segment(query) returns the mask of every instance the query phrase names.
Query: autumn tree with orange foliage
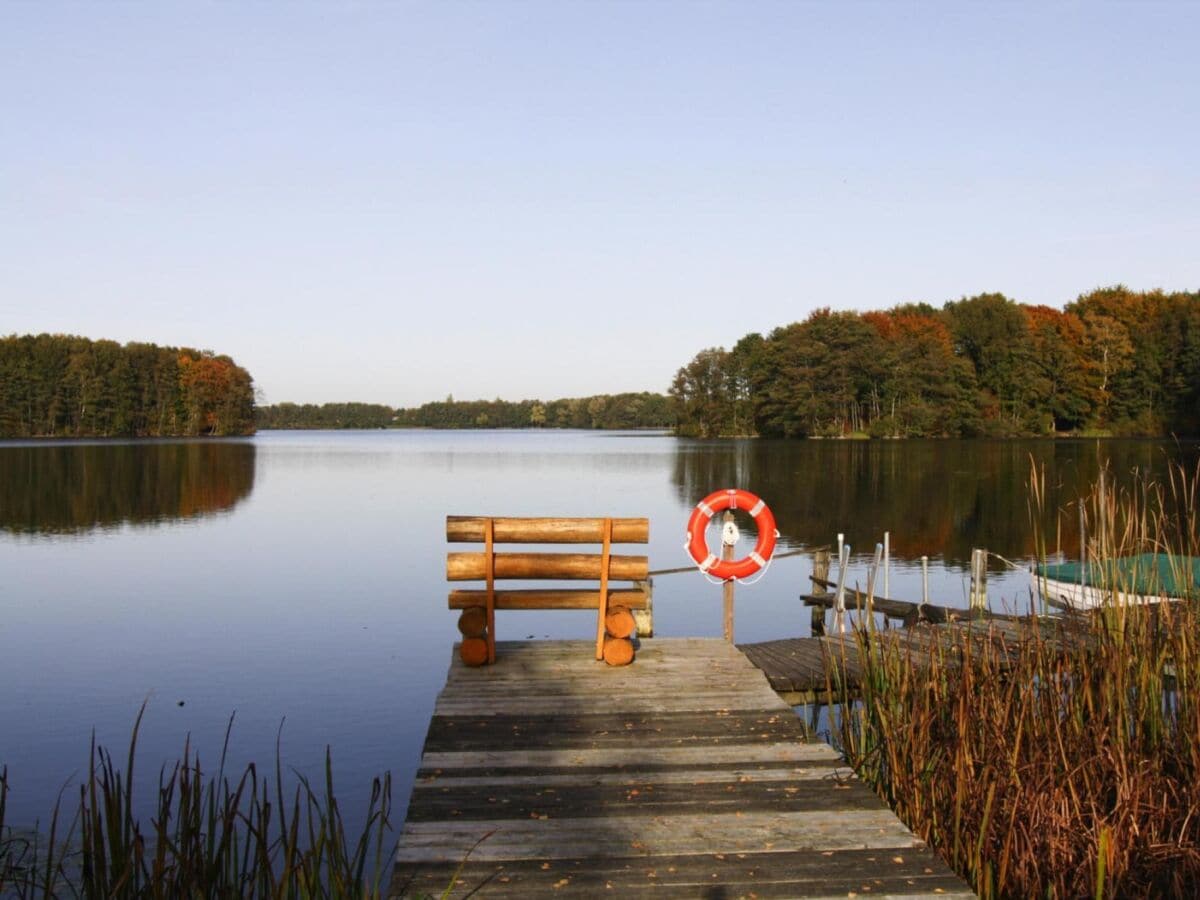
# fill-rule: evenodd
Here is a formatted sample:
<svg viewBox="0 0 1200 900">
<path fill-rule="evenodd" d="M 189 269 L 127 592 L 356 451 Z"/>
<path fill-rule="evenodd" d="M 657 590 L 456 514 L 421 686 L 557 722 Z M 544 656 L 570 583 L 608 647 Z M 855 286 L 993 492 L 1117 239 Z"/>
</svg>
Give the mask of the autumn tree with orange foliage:
<svg viewBox="0 0 1200 900">
<path fill-rule="evenodd" d="M 1134 292 L 1120 285 L 1084 294 L 1062 310 L 1021 304 L 996 292 L 948 302 L 940 309 L 923 303 L 864 313 L 817 309 L 803 321 L 776 328 L 766 336 L 748 335 L 731 351 L 710 347 L 680 369 L 672 389 L 680 434 L 705 436 L 754 433 L 766 436 L 835 437 L 854 435 L 877 437 L 987 436 L 1004 437 L 1067 433 L 1156 436 L 1200 434 L 1200 293 Z"/>
<path fill-rule="evenodd" d="M 216 356 L 207 350 L 195 356 L 192 351 L 181 351 L 178 358 L 181 399 L 185 415 L 186 433 L 202 435 L 232 435 L 246 432 L 248 423 L 253 423 L 253 393 L 247 373 L 226 356 Z"/>
</svg>

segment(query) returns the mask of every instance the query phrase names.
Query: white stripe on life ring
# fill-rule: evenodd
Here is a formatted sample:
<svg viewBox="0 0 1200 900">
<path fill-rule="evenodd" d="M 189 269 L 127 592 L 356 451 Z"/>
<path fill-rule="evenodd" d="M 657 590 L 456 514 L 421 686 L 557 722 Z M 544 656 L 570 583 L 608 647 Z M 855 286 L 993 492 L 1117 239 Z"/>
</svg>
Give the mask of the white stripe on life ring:
<svg viewBox="0 0 1200 900">
<path fill-rule="evenodd" d="M 707 504 L 702 501 L 697 505 L 697 509 L 704 514 L 707 518 L 711 519 L 716 512 L 707 505 Z"/>
<path fill-rule="evenodd" d="M 762 556 L 756 551 L 751 551 L 747 556 L 754 561 L 760 568 L 765 566 L 766 562 Z"/>
<path fill-rule="evenodd" d="M 699 567 L 701 571 L 706 573 L 719 561 L 717 557 L 710 553 L 700 565 Z"/>
<path fill-rule="evenodd" d="M 753 517 L 756 518 L 766 506 L 765 502 L 761 498 L 748 513 Z"/>
</svg>

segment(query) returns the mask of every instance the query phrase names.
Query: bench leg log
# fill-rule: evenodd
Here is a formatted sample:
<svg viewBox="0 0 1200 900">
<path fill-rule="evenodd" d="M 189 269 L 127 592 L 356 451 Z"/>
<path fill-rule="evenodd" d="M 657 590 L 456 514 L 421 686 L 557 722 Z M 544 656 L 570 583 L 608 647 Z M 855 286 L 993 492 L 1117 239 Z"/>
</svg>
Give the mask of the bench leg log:
<svg viewBox="0 0 1200 900">
<path fill-rule="evenodd" d="M 463 610 L 458 621 L 458 628 L 463 637 L 480 638 L 485 637 L 487 632 L 487 610 L 483 607 L 471 607 Z"/>
<path fill-rule="evenodd" d="M 459 618 L 458 627 L 463 639 L 459 651 L 460 658 L 467 666 L 481 666 L 489 661 L 489 647 L 487 623 L 488 619 L 487 609 L 483 607 L 471 607 L 463 610 Z"/>
<path fill-rule="evenodd" d="M 636 622 L 632 613 L 626 607 L 616 606 L 609 610 L 605 620 L 605 624 L 608 635 L 618 638 L 626 638 L 631 637 L 636 629 Z"/>
<path fill-rule="evenodd" d="M 608 665 L 621 666 L 631 663 L 634 658 L 634 648 L 630 637 L 635 633 L 636 623 L 632 614 L 627 608 L 617 606 L 609 609 L 605 618 L 605 634 L 601 656 Z"/>
<path fill-rule="evenodd" d="M 634 650 L 632 642 L 629 638 L 620 638 L 605 636 L 602 653 L 604 661 L 609 665 L 616 666 L 628 665 L 634 660 Z"/>
<path fill-rule="evenodd" d="M 475 667 L 485 665 L 488 661 L 488 641 L 483 637 L 469 637 L 462 640 L 459 650 L 460 657 L 465 665 Z"/>
</svg>

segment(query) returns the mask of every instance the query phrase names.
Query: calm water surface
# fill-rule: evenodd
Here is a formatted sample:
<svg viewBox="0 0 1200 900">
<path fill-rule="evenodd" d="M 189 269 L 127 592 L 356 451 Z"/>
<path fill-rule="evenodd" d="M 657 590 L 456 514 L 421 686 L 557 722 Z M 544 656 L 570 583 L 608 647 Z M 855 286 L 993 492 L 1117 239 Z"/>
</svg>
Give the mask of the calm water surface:
<svg viewBox="0 0 1200 900">
<path fill-rule="evenodd" d="M 1118 479 L 1137 471 L 1163 474 L 1170 459 L 1196 466 L 1198 445 L 1143 441 L 976 442 L 704 442 L 641 434 L 486 432 L 265 433 L 249 440 L 136 443 L 0 443 L 0 764 L 9 767 L 11 822 L 45 821 L 59 790 L 87 769 L 89 734 L 116 750 L 124 747 L 139 706 L 149 697 L 138 757 L 149 788 L 161 764 L 175 760 L 189 732 L 205 763 L 215 764 L 228 717 L 236 711 L 231 750 L 234 763 L 271 761 L 279 728 L 285 766 L 318 775 L 326 745 L 332 745 L 339 795 L 352 819 L 364 804 L 372 775 L 392 770 L 398 816 L 407 800 L 426 725 L 457 634 L 455 615 L 446 609 L 444 518 L 447 514 L 650 516 L 652 569 L 684 565 L 684 527 L 691 505 L 715 488 L 738 485 L 761 495 L 776 511 L 784 549 L 830 543 L 841 530 L 856 554 L 849 579 L 864 583 L 868 557 L 885 529 L 893 534 L 892 596 L 919 598 L 919 556 L 930 555 L 933 600 L 964 605 L 970 549 L 981 545 L 1020 563 L 1033 555 L 1026 489 L 1031 459 L 1044 466 L 1054 506 L 1072 502 L 1107 460 Z M 795 597 L 808 586 L 809 558 L 778 559 L 761 582 L 737 592 L 737 638 L 748 641 L 808 633 L 808 616 Z M 655 598 L 658 635 L 720 635 L 720 590 L 693 573 L 657 578 Z M 500 614 L 498 638 L 585 638 L 594 633 L 594 615 L 582 612 Z M 989 587 L 993 607 L 1029 608 L 1029 578 L 995 564 Z M 1078 545 L 1068 527 L 1063 548 Z"/>
</svg>

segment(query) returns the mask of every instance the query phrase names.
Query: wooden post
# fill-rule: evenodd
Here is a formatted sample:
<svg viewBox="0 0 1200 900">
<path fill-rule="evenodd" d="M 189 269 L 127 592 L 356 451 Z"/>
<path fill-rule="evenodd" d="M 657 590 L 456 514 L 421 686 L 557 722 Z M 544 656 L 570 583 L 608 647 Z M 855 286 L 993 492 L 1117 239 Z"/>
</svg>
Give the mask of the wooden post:
<svg viewBox="0 0 1200 900">
<path fill-rule="evenodd" d="M 979 609 L 984 610 L 988 607 L 987 592 L 988 575 L 987 566 L 988 551 L 984 548 L 980 548 L 979 553 L 980 557 L 979 568 Z"/>
<path fill-rule="evenodd" d="M 842 542 L 839 557 L 839 575 L 835 600 L 835 624 L 838 631 L 843 634 L 845 630 L 845 585 L 851 546 Z"/>
<path fill-rule="evenodd" d="M 1080 596 L 1082 600 L 1084 588 L 1087 586 L 1087 536 L 1086 515 L 1084 503 L 1082 497 L 1079 502 L 1080 557 Z"/>
<path fill-rule="evenodd" d="M 978 549 L 972 548 L 970 557 L 969 578 L 968 605 L 971 612 L 975 610 L 977 604 L 978 584 L 977 586 L 978 568 Z"/>
<path fill-rule="evenodd" d="M 877 573 L 881 562 L 883 551 L 883 545 L 877 542 L 873 562 L 868 574 L 866 609 L 867 614 L 873 623 L 874 605 L 874 592 Z"/>
<path fill-rule="evenodd" d="M 597 628 L 596 651 L 595 656 L 598 661 L 604 659 L 605 628 L 605 621 L 607 614 L 609 578 L 609 568 L 611 553 L 612 527 L 612 518 L 605 518 L 602 533 L 602 546 Z"/>
<path fill-rule="evenodd" d="M 986 609 L 986 551 L 982 549 L 973 549 L 971 557 L 969 604 L 972 611 Z"/>
<path fill-rule="evenodd" d="M 487 648 L 487 664 L 494 664 L 496 656 L 495 645 L 495 587 L 494 568 L 495 564 L 494 541 L 494 524 L 492 518 L 487 518 L 485 525 L 484 537 L 485 547 L 486 616 L 487 632 L 486 638 Z"/>
<path fill-rule="evenodd" d="M 645 598 L 645 609 L 632 610 L 637 626 L 637 634 L 639 638 L 648 638 L 653 637 L 653 579 L 635 582 L 636 587 L 643 591 Z"/>
<path fill-rule="evenodd" d="M 732 643 L 734 639 L 734 595 L 735 583 L 733 579 L 724 581 L 723 590 L 723 626 L 724 636 L 727 641 Z M 732 560 L 734 549 L 732 544 L 725 543 L 723 539 L 722 544 L 722 561 Z M 725 511 L 723 518 L 723 526 L 734 522 L 734 514 L 730 511 Z"/>
<path fill-rule="evenodd" d="M 830 553 L 828 549 L 823 548 L 815 551 L 813 559 L 813 578 L 828 582 L 830 558 Z M 811 635 L 816 636 L 821 636 L 825 634 L 825 607 L 815 604 L 811 609 Z M 813 582 L 813 593 L 826 593 L 827 589 L 824 585 Z"/>
<path fill-rule="evenodd" d="M 922 605 L 928 605 L 929 601 L 928 578 L 928 557 L 923 555 L 921 558 L 922 572 Z"/>
<path fill-rule="evenodd" d="M 883 596 L 889 598 L 892 596 L 890 592 L 889 570 L 890 566 L 890 532 L 885 531 L 883 538 Z"/>
</svg>

